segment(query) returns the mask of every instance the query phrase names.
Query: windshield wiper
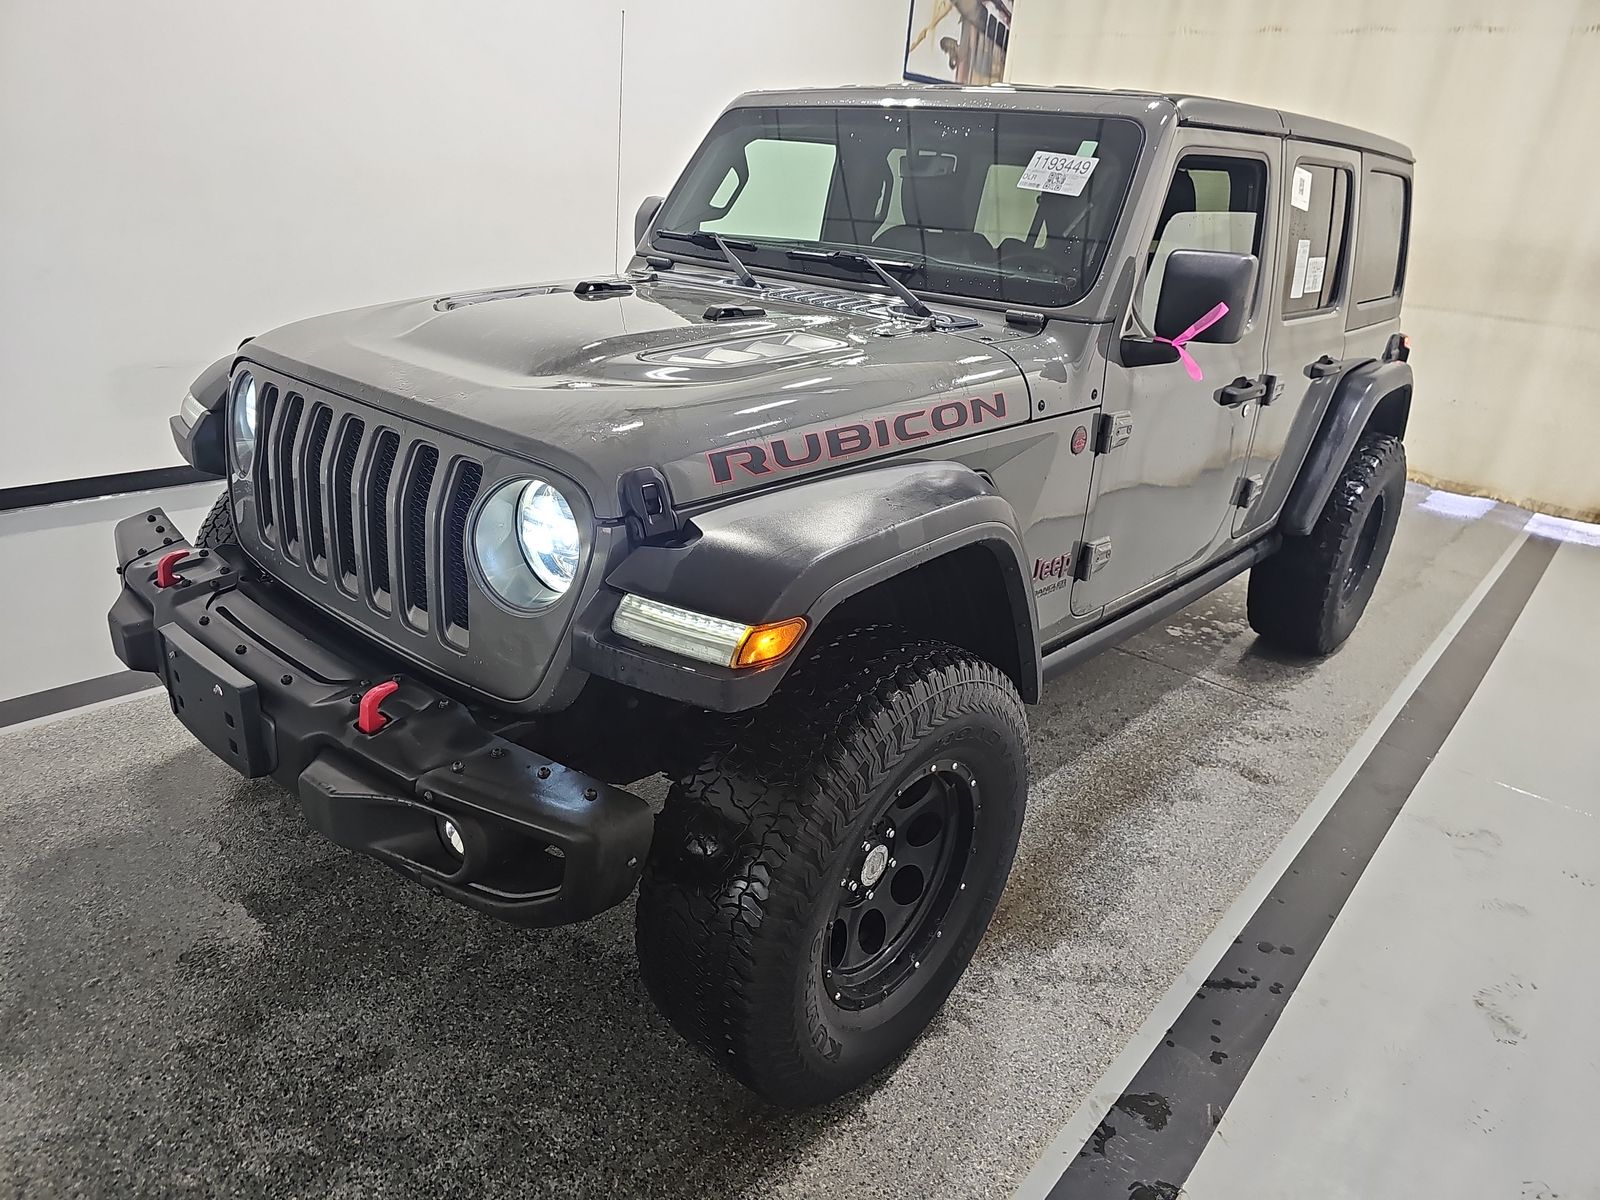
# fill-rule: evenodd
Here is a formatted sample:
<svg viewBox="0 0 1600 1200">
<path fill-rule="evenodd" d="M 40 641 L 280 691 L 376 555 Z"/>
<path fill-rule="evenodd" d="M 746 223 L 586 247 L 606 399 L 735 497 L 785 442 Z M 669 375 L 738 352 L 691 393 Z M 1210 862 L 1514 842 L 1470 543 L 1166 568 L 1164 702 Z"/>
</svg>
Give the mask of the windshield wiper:
<svg viewBox="0 0 1600 1200">
<path fill-rule="evenodd" d="M 751 251 L 758 249 L 753 243 L 740 241 L 730 243 L 715 232 L 707 231 L 658 231 L 653 236 L 657 238 L 685 241 L 694 245 L 717 250 L 734 270 L 741 285 L 752 288 L 758 288 L 762 286 L 737 256 L 732 247 L 737 246 L 740 250 Z"/>
<path fill-rule="evenodd" d="M 932 319 L 935 315 L 920 298 L 890 273 L 890 269 L 909 271 L 918 269 L 917 264 L 897 260 L 875 259 L 863 253 L 837 250 L 796 250 L 785 252 L 788 259 L 831 262 L 843 267 L 875 273 L 886 285 L 898 295 L 912 314 L 920 318 Z"/>
</svg>

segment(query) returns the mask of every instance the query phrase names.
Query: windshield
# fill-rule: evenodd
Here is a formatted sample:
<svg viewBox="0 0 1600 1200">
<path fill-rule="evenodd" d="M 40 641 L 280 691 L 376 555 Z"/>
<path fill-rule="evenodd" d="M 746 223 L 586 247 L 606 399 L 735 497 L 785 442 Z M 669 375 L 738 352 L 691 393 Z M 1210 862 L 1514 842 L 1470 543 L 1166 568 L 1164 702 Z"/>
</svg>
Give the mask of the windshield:
<svg viewBox="0 0 1600 1200">
<path fill-rule="evenodd" d="M 724 114 L 700 148 L 656 219 L 657 230 L 713 232 L 754 248 L 739 251 L 749 266 L 798 269 L 783 253 L 798 246 L 844 249 L 914 266 L 899 277 L 915 290 L 1050 308 L 1071 305 L 1089 293 L 1101 269 L 1143 140 L 1136 121 L 1053 113 L 900 107 L 740 108 Z M 660 249 L 682 251 L 681 243 L 662 243 Z M 804 267 L 835 273 L 825 262 Z"/>
</svg>

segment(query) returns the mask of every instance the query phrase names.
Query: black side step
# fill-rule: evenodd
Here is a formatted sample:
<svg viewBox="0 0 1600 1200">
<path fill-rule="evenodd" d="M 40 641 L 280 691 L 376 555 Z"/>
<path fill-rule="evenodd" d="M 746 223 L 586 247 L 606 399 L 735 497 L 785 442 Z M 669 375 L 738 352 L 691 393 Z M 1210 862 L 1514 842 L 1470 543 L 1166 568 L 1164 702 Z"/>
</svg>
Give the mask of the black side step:
<svg viewBox="0 0 1600 1200">
<path fill-rule="evenodd" d="M 1225 560 L 1131 610 L 1052 649 L 1043 656 L 1042 667 L 1045 679 L 1049 679 L 1177 612 L 1274 553 L 1282 543 L 1279 534 L 1269 534 Z"/>
</svg>

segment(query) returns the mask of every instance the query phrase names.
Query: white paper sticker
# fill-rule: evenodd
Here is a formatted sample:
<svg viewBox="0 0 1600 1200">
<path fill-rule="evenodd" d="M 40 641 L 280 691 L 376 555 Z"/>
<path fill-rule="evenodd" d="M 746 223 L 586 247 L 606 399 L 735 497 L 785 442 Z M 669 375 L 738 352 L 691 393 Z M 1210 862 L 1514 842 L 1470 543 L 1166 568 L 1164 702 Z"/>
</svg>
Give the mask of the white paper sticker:
<svg viewBox="0 0 1600 1200">
<path fill-rule="evenodd" d="M 1308 258 L 1304 287 L 1306 294 L 1320 294 L 1324 278 L 1326 262 L 1326 256 Z"/>
<path fill-rule="evenodd" d="M 1049 192 L 1071 196 L 1080 195 L 1098 163 L 1098 158 L 1081 155 L 1069 155 L 1037 150 L 1017 183 L 1019 188 Z"/>
<path fill-rule="evenodd" d="M 1313 184 L 1313 173 L 1308 169 L 1301 167 L 1296 167 L 1294 172 L 1291 199 L 1292 206 L 1306 212 L 1310 207 Z"/>
<path fill-rule="evenodd" d="M 1300 239 L 1297 243 L 1295 263 L 1290 292 L 1290 297 L 1297 299 L 1304 295 L 1306 288 L 1306 281 L 1309 267 L 1310 249 L 1311 242 L 1307 239 Z"/>
</svg>

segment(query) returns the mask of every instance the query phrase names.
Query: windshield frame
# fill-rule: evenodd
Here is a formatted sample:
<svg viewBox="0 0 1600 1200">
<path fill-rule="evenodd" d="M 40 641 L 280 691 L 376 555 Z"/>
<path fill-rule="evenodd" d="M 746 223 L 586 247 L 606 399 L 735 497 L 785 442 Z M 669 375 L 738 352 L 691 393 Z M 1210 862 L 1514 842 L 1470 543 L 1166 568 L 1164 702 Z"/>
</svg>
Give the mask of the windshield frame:
<svg viewBox="0 0 1600 1200">
<path fill-rule="evenodd" d="M 937 89 L 954 95 L 908 96 L 859 90 L 748 94 L 729 105 L 708 130 L 657 209 L 636 254 L 698 266 L 726 267 L 720 254 L 685 243 L 658 242 L 655 237 L 663 215 L 670 212 L 727 115 L 742 109 L 876 109 L 893 106 L 950 112 L 1017 112 L 1098 121 L 1117 120 L 1131 126 L 1137 137 L 1127 179 L 1106 227 L 1106 249 L 1078 297 L 1067 304 L 1041 305 L 987 295 L 922 287 L 920 270 L 900 277 L 927 304 L 1001 312 L 1016 310 L 1037 311 L 1053 318 L 1084 321 L 1107 321 L 1104 309 L 1123 250 L 1130 218 L 1148 178 L 1163 121 L 1152 122 L 1152 105 L 1130 103 L 1131 98 L 1108 93 L 1044 91 L 1042 103 L 1018 103 L 1001 88 L 985 89 Z M 803 267 L 789 259 L 774 263 L 759 260 L 745 263 L 759 276 L 790 282 L 814 282 L 841 289 L 885 296 L 886 304 L 897 305 L 899 299 L 873 277 L 821 262 Z M 781 256 L 790 249 L 841 250 L 887 261 L 912 257 L 886 248 L 804 239 L 772 238 L 729 232 L 728 237 L 745 245 L 756 244 L 764 256 Z"/>
</svg>

